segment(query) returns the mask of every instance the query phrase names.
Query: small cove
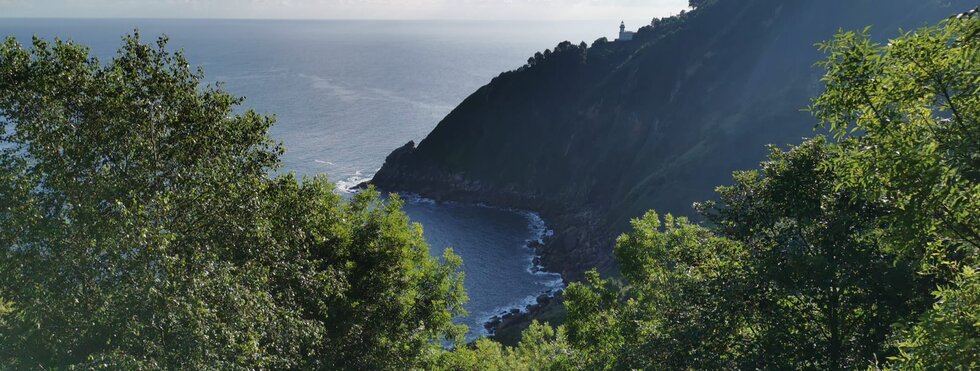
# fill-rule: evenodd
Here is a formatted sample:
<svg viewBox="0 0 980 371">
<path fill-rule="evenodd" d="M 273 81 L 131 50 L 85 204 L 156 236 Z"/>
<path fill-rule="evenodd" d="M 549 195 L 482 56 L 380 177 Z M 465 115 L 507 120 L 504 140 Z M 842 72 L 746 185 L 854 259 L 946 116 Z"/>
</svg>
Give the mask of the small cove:
<svg viewBox="0 0 980 371">
<path fill-rule="evenodd" d="M 287 148 L 280 171 L 306 176 L 326 175 L 342 188 L 371 178 L 389 152 L 410 140 L 419 141 L 464 98 L 498 74 L 521 66 L 534 52 L 549 48 L 564 40 L 590 42 L 599 37 L 613 35 L 616 25 L 608 22 L 565 22 L 351 21 L 190 20 L 128 19 L 0 19 L 0 34 L 15 36 L 24 44 L 34 35 L 49 39 L 57 37 L 87 44 L 98 58 L 109 59 L 120 45 L 121 36 L 138 28 L 145 42 L 152 42 L 158 35 L 168 34 L 171 48 L 183 48 L 191 64 L 204 68 L 206 80 L 246 99 L 243 106 L 278 118 L 270 134 Z M 532 303 L 539 294 L 556 289 L 561 283 L 559 276 L 530 270 L 533 253 L 527 242 L 540 239 L 548 232 L 543 220 L 531 213 L 480 206 L 438 202 L 409 196 L 404 209 L 413 221 L 423 224 L 432 254 L 439 257 L 444 249 L 451 246 L 464 260 L 465 286 L 469 295 L 468 316 L 457 320 L 471 327 L 470 339 L 485 333 L 482 325 L 489 317 Z"/>
</svg>

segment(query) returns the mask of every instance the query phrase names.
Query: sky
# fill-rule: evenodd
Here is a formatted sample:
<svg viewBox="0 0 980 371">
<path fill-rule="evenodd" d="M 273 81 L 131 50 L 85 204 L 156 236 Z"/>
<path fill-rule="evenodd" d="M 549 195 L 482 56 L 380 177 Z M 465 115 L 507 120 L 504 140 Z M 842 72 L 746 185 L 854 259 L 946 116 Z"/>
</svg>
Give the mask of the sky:
<svg viewBox="0 0 980 371">
<path fill-rule="evenodd" d="M 513 20 L 600 20 L 643 19 L 672 15 L 687 7 L 688 0 L 0 0 L 0 17 L 89 18 L 131 17 L 136 18 L 250 18 L 273 19 L 406 19 Z"/>
</svg>

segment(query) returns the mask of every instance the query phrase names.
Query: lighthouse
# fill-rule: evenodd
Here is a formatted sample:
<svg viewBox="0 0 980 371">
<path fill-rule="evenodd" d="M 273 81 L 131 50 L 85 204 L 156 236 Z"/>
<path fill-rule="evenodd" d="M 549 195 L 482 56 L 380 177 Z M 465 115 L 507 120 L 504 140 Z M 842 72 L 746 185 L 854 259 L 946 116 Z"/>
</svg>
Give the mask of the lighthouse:
<svg viewBox="0 0 980 371">
<path fill-rule="evenodd" d="M 628 41 L 632 40 L 634 35 L 635 35 L 635 32 L 626 31 L 625 21 L 621 21 L 620 27 L 619 36 L 617 40 L 615 41 L 619 42 L 624 41 Z"/>
</svg>

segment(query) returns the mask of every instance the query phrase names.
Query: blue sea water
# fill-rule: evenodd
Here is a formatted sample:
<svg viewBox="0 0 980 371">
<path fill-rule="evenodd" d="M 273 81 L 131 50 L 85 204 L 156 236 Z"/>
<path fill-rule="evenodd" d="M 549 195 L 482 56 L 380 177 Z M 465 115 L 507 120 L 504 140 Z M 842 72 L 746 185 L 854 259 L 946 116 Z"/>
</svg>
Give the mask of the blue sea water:
<svg viewBox="0 0 980 371">
<path fill-rule="evenodd" d="M 0 19 L 0 36 L 14 36 L 26 44 L 32 36 L 68 39 L 88 45 L 101 60 L 113 56 L 123 34 L 138 29 L 147 42 L 167 33 L 171 47 L 184 49 L 191 64 L 203 67 L 209 82 L 222 82 L 226 90 L 246 98 L 244 105 L 278 117 L 270 134 L 286 146 L 282 169 L 304 175 L 325 174 L 344 188 L 369 178 L 379 169 L 387 153 L 411 140 L 419 141 L 465 97 L 501 72 L 519 67 L 534 53 L 566 40 L 577 43 L 615 34 L 618 24 L 609 22 L 339 21 L 95 19 Z M 482 335 L 483 323 L 490 316 L 532 302 L 537 295 L 561 285 L 558 275 L 533 272 L 530 268 L 531 251 L 527 246 L 528 241 L 540 239 L 548 232 L 543 222 L 535 214 L 451 203 L 440 203 L 409 196 L 405 209 L 413 220 L 422 223 L 434 256 L 451 246 L 463 259 L 470 302 L 465 306 L 470 314 L 458 320 L 470 326 L 472 336 Z"/>
</svg>

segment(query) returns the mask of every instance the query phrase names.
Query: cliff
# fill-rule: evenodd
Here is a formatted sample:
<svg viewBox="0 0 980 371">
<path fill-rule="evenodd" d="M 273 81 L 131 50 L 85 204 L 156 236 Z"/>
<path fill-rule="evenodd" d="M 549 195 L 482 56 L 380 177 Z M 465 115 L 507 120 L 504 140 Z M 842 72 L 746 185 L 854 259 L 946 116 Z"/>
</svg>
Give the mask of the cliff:
<svg viewBox="0 0 980 371">
<path fill-rule="evenodd" d="M 392 152 L 372 182 L 383 190 L 413 192 L 436 199 L 479 202 L 538 211 L 557 233 L 541 250 L 545 267 L 563 273 L 567 279 L 576 280 L 592 266 L 607 271 L 613 268 L 610 254 L 615 236 L 628 229 L 628 221 L 649 209 L 691 216 L 691 203 L 712 198 L 715 185 L 728 183 L 732 170 L 752 168 L 764 157 L 766 144 L 787 145 L 813 134 L 814 120 L 803 110 L 820 89 L 821 70 L 813 64 L 823 58 L 814 44 L 832 37 L 838 29 L 859 30 L 871 25 L 877 35 L 898 35 L 900 29 L 911 30 L 977 5 L 967 0 L 737 0 L 721 0 L 688 13 L 639 30 L 632 42 L 595 42 L 589 47 L 565 43 L 532 59 L 519 70 L 505 72 L 464 100 L 417 147 L 413 142 Z"/>
</svg>

